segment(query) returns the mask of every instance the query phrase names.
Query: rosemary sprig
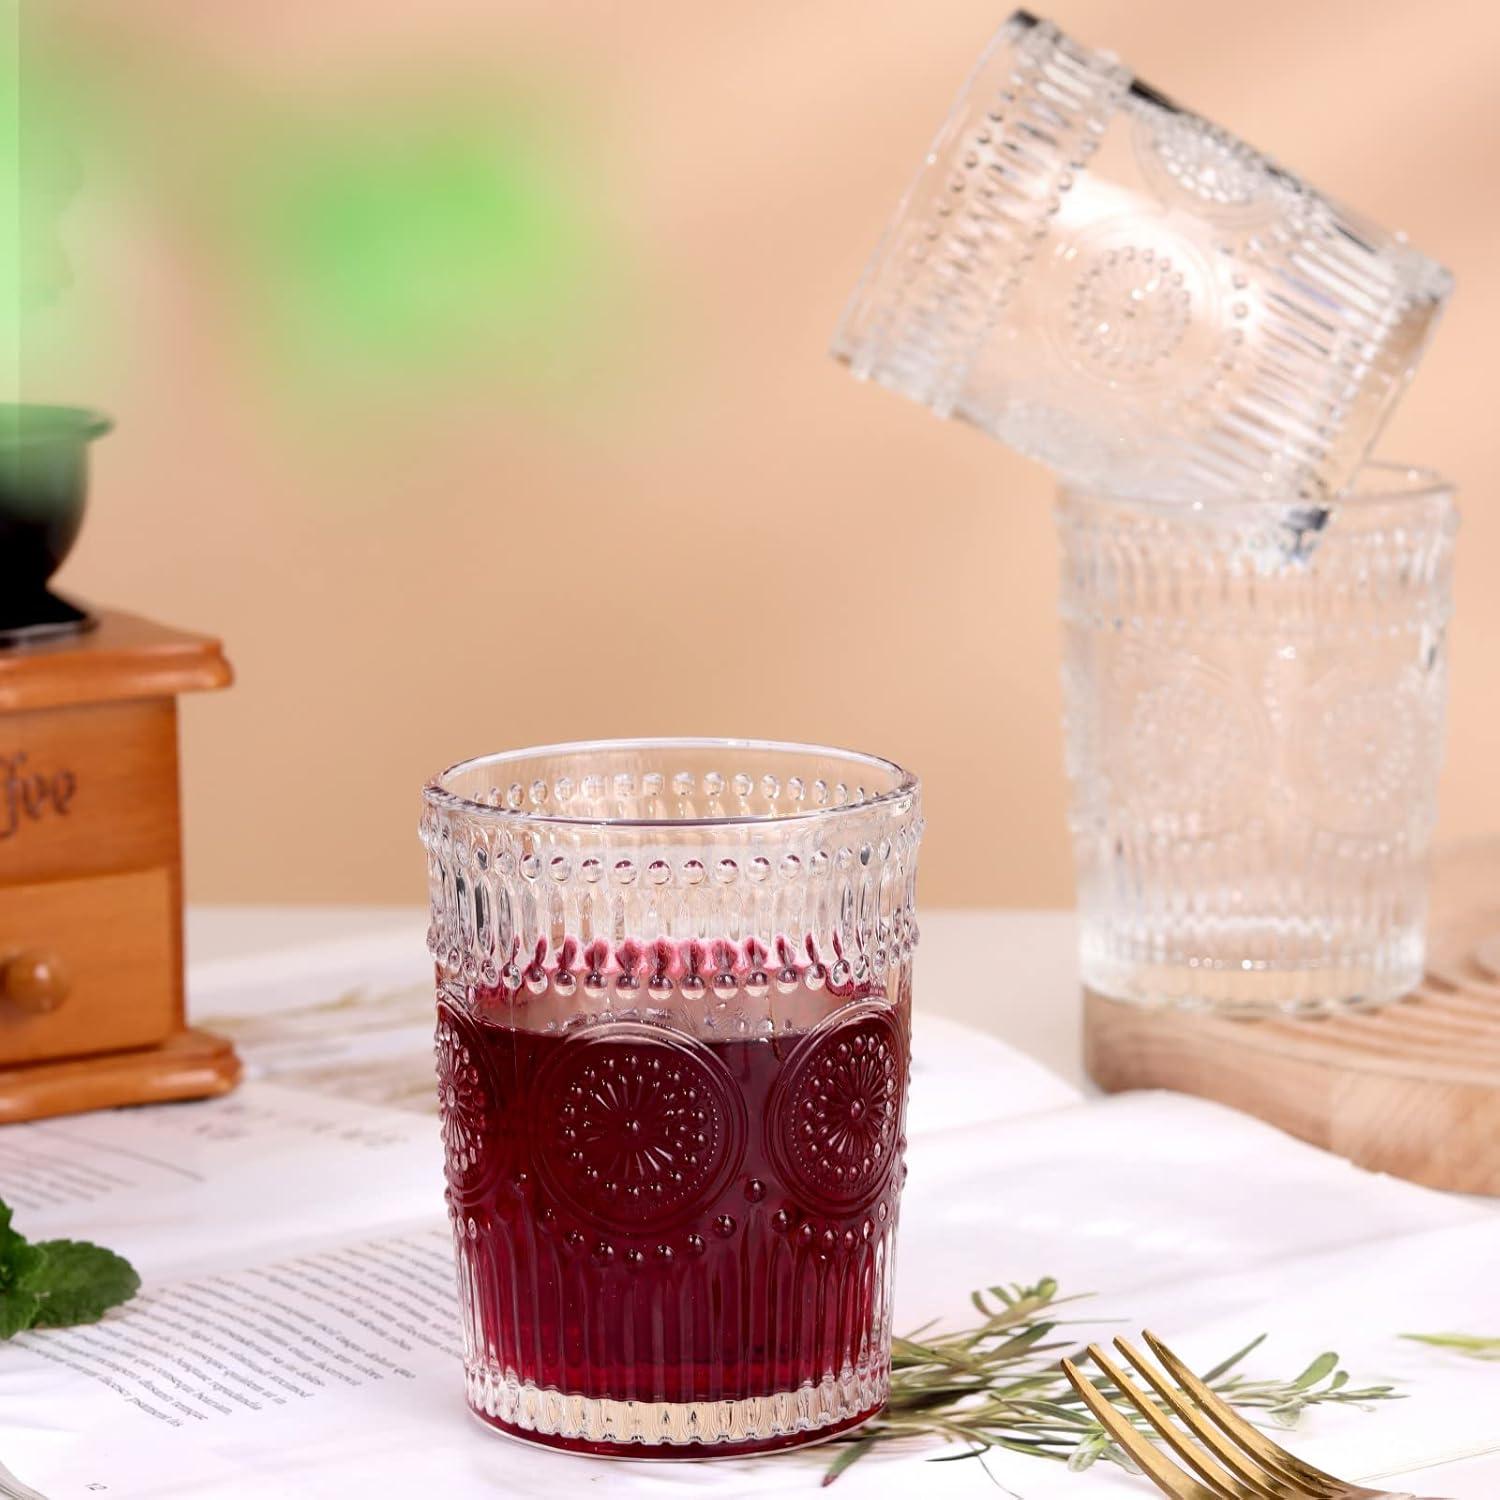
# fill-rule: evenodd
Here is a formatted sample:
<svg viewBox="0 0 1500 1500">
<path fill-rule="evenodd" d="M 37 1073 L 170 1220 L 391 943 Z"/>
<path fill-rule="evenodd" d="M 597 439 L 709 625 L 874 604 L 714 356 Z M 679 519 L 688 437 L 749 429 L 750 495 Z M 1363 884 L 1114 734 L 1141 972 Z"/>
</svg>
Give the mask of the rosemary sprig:
<svg viewBox="0 0 1500 1500">
<path fill-rule="evenodd" d="M 962 1449 L 933 1461 L 974 1459 L 995 1448 L 1066 1462 L 1071 1469 L 1083 1469 L 1103 1458 L 1134 1472 L 1135 1466 L 1095 1420 L 1060 1371 L 1059 1358 L 1073 1348 L 1072 1340 L 1052 1336 L 1071 1320 L 1055 1316 L 1056 1310 L 1089 1294 L 1058 1297 L 1058 1282 L 1048 1277 L 1032 1286 L 996 1286 L 971 1294 L 981 1322 L 963 1331 L 935 1334 L 931 1323 L 893 1342 L 891 1394 L 886 1408 L 873 1422 L 837 1442 L 843 1445 L 822 1479 L 826 1486 L 879 1444 L 906 1439 L 940 1438 Z M 1361 1404 L 1398 1397 L 1390 1385 L 1352 1388 L 1334 1353 L 1323 1353 L 1292 1380 L 1251 1380 L 1236 1370 L 1264 1339 L 1263 1334 L 1204 1374 L 1204 1381 L 1238 1408 L 1257 1413 L 1276 1425 L 1290 1426 L 1307 1407 L 1332 1403 Z M 1095 1381 L 1110 1398 L 1120 1395 L 1101 1374 Z M 1145 1436 L 1156 1436 L 1141 1418 L 1132 1418 Z"/>
<path fill-rule="evenodd" d="M 1500 1361 L 1500 1337 L 1487 1337 L 1454 1333 L 1436 1334 L 1408 1334 L 1400 1336 L 1405 1339 L 1436 1347 L 1454 1350 L 1475 1359 L 1490 1361 Z"/>
</svg>

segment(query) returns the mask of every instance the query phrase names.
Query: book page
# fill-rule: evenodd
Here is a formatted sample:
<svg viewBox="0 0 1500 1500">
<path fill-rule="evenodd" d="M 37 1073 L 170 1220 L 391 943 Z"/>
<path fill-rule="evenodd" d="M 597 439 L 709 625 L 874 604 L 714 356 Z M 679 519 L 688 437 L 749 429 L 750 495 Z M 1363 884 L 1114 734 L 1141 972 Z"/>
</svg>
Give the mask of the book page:
<svg viewBox="0 0 1500 1500">
<path fill-rule="evenodd" d="M 13 1208 L 15 1227 L 30 1239 L 86 1236 L 129 1257 L 143 1274 L 173 1275 L 298 1240 L 442 1220 L 442 1154 L 436 1119 L 249 1081 L 227 1097 L 189 1104 L 113 1110 L 5 1127 L 0 1133 L 0 1194 Z"/>
<path fill-rule="evenodd" d="M 17 1335 L 14 1346 L 89 1382 L 76 1396 L 98 1409 L 89 1430 L 199 1427 L 309 1402 L 334 1392 L 356 1390 L 377 1381 L 412 1381 L 437 1358 L 450 1375 L 461 1358 L 452 1259 L 447 1229 L 434 1229 L 338 1244 L 235 1271 L 147 1287 L 130 1305 L 130 1315 L 74 1328 Z"/>
<path fill-rule="evenodd" d="M 1401 1378 L 1411 1389 L 1397 1416 L 1339 1408 L 1316 1412 L 1296 1437 L 1301 1451 L 1354 1479 L 1379 1467 L 1449 1461 L 1491 1437 L 1492 1396 L 1469 1363 L 1398 1340 L 1403 1327 L 1493 1326 L 1500 1304 L 1492 1269 L 1500 1250 L 1500 1219 L 1473 1205 L 1360 1172 L 1251 1120 L 1197 1100 L 1134 1094 L 1009 1123 L 941 1131 L 912 1140 L 895 1317 L 900 1330 L 932 1318 L 962 1327 L 970 1287 L 1055 1273 L 1065 1290 L 1098 1294 L 1069 1308 L 1072 1340 L 1154 1325 L 1205 1367 L 1268 1328 L 1274 1337 L 1248 1373 L 1289 1377 L 1323 1348 L 1336 1348 L 1359 1380 Z M 435 1487 L 452 1500 L 553 1500 L 603 1482 L 643 1497 L 679 1496 L 684 1482 L 708 1494 L 734 1497 L 815 1490 L 826 1453 L 695 1466 L 607 1465 L 494 1439 L 466 1413 L 448 1230 L 420 1166 L 390 1183 L 395 1200 L 423 1191 L 431 1207 L 414 1223 L 246 1245 L 249 1222 L 279 1208 L 239 1188 L 244 1167 L 220 1180 L 213 1224 L 221 1252 L 182 1274 L 148 1274 L 142 1295 L 93 1326 L 26 1333 L 0 1349 L 0 1456 L 48 1500 L 348 1500 L 404 1500 Z M 986 1495 L 996 1490 L 978 1464 L 927 1464 L 937 1449 L 923 1444 L 877 1451 L 839 1480 L 845 1497 Z M 998 1453 L 987 1460 L 992 1476 L 1028 1500 L 1067 1500 L 1080 1483 L 1061 1466 Z M 357 1177 L 365 1160 L 401 1161 L 354 1138 L 317 1146 L 324 1183 Z M 201 1190 L 138 1196 L 146 1216 L 191 1212 Z M 1102 1469 L 1088 1479 L 1100 1500 L 1139 1494 L 1132 1477 Z M 1488 1500 L 1494 1492 L 1447 1481 L 1423 1491 Z M 70 1231 L 100 1238 L 88 1213 Z"/>
<path fill-rule="evenodd" d="M 260 959 L 253 985 L 216 991 L 255 1079 L 226 1099 L 75 1117 L 0 1130 L 0 1194 L 15 1200 L 22 1233 L 94 1239 L 129 1256 L 144 1277 L 142 1295 L 93 1326 L 28 1332 L 0 1349 L 0 1496 L 71 1500 L 408 1500 L 416 1494 L 549 1500 L 603 1483 L 652 1500 L 694 1490 L 729 1497 L 815 1490 L 827 1452 L 699 1466 L 608 1465 L 493 1439 L 467 1413 L 431 1070 L 431 997 L 428 976 L 345 954 L 336 965 L 289 962 L 280 981 Z M 1065 1291 L 1098 1295 L 1069 1307 L 1077 1340 L 1154 1325 L 1206 1365 L 1266 1330 L 1275 1336 L 1249 1374 L 1290 1376 L 1323 1348 L 1337 1348 L 1357 1379 L 1408 1379 L 1407 1420 L 1339 1408 L 1315 1413 L 1297 1442 L 1338 1473 L 1449 1460 L 1490 1440 L 1486 1391 L 1471 1363 L 1398 1340 L 1401 1331 L 1500 1327 L 1500 1218 L 1468 1202 L 1365 1173 L 1225 1108 L 1182 1097 L 1140 1094 L 1092 1102 L 1001 1042 L 919 1013 L 896 1306 L 898 1331 L 928 1320 L 963 1327 L 971 1288 L 1056 1275 Z M 995 1453 L 979 1464 L 927 1464 L 935 1447 L 879 1449 L 839 1479 L 843 1497 L 994 1495 L 996 1483 L 1031 1500 L 1073 1496 L 1080 1481 L 1061 1466 Z M 1139 1494 L 1133 1477 L 1096 1468 L 1087 1483 L 1100 1500 Z M 1445 1470 L 1420 1492 L 1490 1500 L 1496 1489 L 1455 1484 Z"/>
<path fill-rule="evenodd" d="M 0 1134 L 0 1179 L 6 1200 L 17 1213 L 36 1213 L 91 1204 L 117 1193 L 168 1191 L 197 1185 L 272 1153 L 301 1150 L 322 1141 L 356 1145 L 374 1153 L 400 1147 L 412 1134 L 404 1123 L 382 1114 L 347 1109 L 323 1099 L 259 1084 L 188 1109 L 105 1111 L 6 1127 Z"/>
</svg>

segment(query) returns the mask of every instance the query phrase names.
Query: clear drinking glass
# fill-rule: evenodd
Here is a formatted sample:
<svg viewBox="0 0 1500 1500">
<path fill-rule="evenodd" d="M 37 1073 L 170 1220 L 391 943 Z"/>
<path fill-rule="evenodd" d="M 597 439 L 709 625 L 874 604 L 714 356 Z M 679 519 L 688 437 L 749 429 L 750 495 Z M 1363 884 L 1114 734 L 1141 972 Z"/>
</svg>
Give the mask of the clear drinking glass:
<svg viewBox="0 0 1500 1500">
<path fill-rule="evenodd" d="M 812 1441 L 866 1420 L 887 1398 L 893 1261 L 905 1142 L 916 858 L 922 828 L 917 780 L 894 763 L 846 751 L 748 741 L 664 740 L 562 745 L 490 756 L 456 765 L 427 785 L 421 828 L 428 853 L 438 1008 L 437 1059 L 449 1206 L 457 1247 L 469 1404 L 484 1421 L 511 1434 L 576 1451 L 644 1457 L 697 1457 L 761 1451 Z"/>
<path fill-rule="evenodd" d="M 1326 506 L 1220 503 L 1195 510 L 1063 489 L 1057 511 L 1061 538 L 1064 705 L 1084 984 L 1117 999 L 1259 1011 L 1297 1011 L 1393 1000 L 1415 986 L 1424 968 L 1427 863 L 1442 746 L 1455 510 L 1450 486 L 1431 474 L 1377 465 L 1362 471 L 1360 487 Z"/>
<path fill-rule="evenodd" d="M 1048 23 L 1018 11 L 994 39 L 963 89 L 846 311 L 832 348 L 855 372 L 975 424 L 1078 484 L 1178 500 L 1334 493 L 1351 479 L 1415 365 L 1452 284 L 1450 274 L 1391 234 L 1324 196 L 1208 120 L 1181 108 L 1133 77 L 1111 54 L 1081 48 Z"/>
</svg>

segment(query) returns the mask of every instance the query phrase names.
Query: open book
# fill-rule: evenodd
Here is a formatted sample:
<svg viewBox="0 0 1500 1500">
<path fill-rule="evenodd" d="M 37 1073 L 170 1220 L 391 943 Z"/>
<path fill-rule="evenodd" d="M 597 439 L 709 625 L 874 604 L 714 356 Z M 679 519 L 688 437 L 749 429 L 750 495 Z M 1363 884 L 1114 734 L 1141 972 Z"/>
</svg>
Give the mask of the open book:
<svg viewBox="0 0 1500 1500">
<path fill-rule="evenodd" d="M 127 1254 L 143 1275 L 142 1295 L 91 1327 L 25 1333 L 0 1350 L 0 1495 L 147 1500 L 301 1497 L 557 1496 L 602 1482 L 649 1497 L 690 1489 L 731 1496 L 816 1490 L 827 1459 L 816 1452 L 690 1467 L 600 1463 L 501 1441 L 467 1418 L 432 1086 L 430 980 L 417 931 L 216 965 L 193 974 L 196 1016 L 235 1037 L 251 1080 L 225 1100 L 61 1119 L 0 1130 L 0 1190 L 27 1236 L 91 1238 Z M 1319 1409 L 1296 1440 L 1310 1458 L 1352 1478 L 1399 1472 L 1500 1448 L 1500 1370 L 1398 1339 L 1402 1331 L 1500 1331 L 1500 1216 L 1488 1207 L 1371 1175 L 1211 1103 L 1153 1093 L 1093 1101 L 998 1041 L 918 1010 L 897 1304 L 897 1327 L 964 1318 L 971 1287 L 1056 1275 L 1066 1292 L 1098 1292 L 1080 1307 L 1079 1339 L 1149 1324 L 1206 1364 L 1266 1331 L 1265 1373 L 1288 1374 L 1325 1348 L 1336 1348 L 1359 1381 L 1400 1380 L 1410 1397 L 1377 1413 Z M 937 1449 L 877 1450 L 838 1481 L 844 1496 L 975 1494 L 1139 1496 L 1139 1482 L 1100 1467 L 1083 1478 L 1024 1455 L 923 1467 Z M 1493 1500 L 1500 1482 L 1465 1465 L 1423 1477 L 1423 1490 Z"/>
</svg>

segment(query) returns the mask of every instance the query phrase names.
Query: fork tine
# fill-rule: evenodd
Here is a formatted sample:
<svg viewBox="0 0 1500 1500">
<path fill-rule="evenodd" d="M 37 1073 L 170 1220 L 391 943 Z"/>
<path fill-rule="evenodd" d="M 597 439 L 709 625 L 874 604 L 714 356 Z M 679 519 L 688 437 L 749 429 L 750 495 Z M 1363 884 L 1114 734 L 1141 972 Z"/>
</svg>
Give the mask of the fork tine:
<svg viewBox="0 0 1500 1500">
<path fill-rule="evenodd" d="M 1142 1330 L 1144 1340 L 1180 1386 L 1193 1396 L 1204 1412 L 1227 1435 L 1266 1466 L 1287 1474 L 1292 1482 L 1308 1485 L 1336 1497 L 1349 1489 L 1344 1482 L 1300 1459 L 1272 1441 L 1236 1412 L 1202 1381 L 1150 1330 Z"/>
<path fill-rule="evenodd" d="M 1214 1492 L 1231 1500 L 1277 1500 L 1285 1491 L 1268 1487 L 1257 1471 L 1246 1474 L 1231 1461 L 1223 1459 L 1209 1441 L 1199 1447 L 1153 1402 L 1097 1344 L 1090 1344 L 1088 1355 L 1147 1421 L 1179 1458 L 1193 1469 Z"/>
<path fill-rule="evenodd" d="M 1278 1468 L 1263 1465 L 1222 1433 L 1193 1403 L 1167 1381 L 1155 1367 L 1126 1340 L 1116 1337 L 1115 1345 L 1177 1417 L 1213 1454 L 1218 1460 L 1253 1488 L 1257 1494 L 1278 1497 L 1305 1497 L 1305 1486 Z"/>
<path fill-rule="evenodd" d="M 1167 1460 L 1150 1440 L 1136 1430 L 1126 1417 L 1117 1411 L 1070 1359 L 1061 1360 L 1062 1370 L 1074 1389 L 1109 1434 L 1162 1492 L 1176 1500 L 1221 1500 L 1221 1496 Z"/>
</svg>

